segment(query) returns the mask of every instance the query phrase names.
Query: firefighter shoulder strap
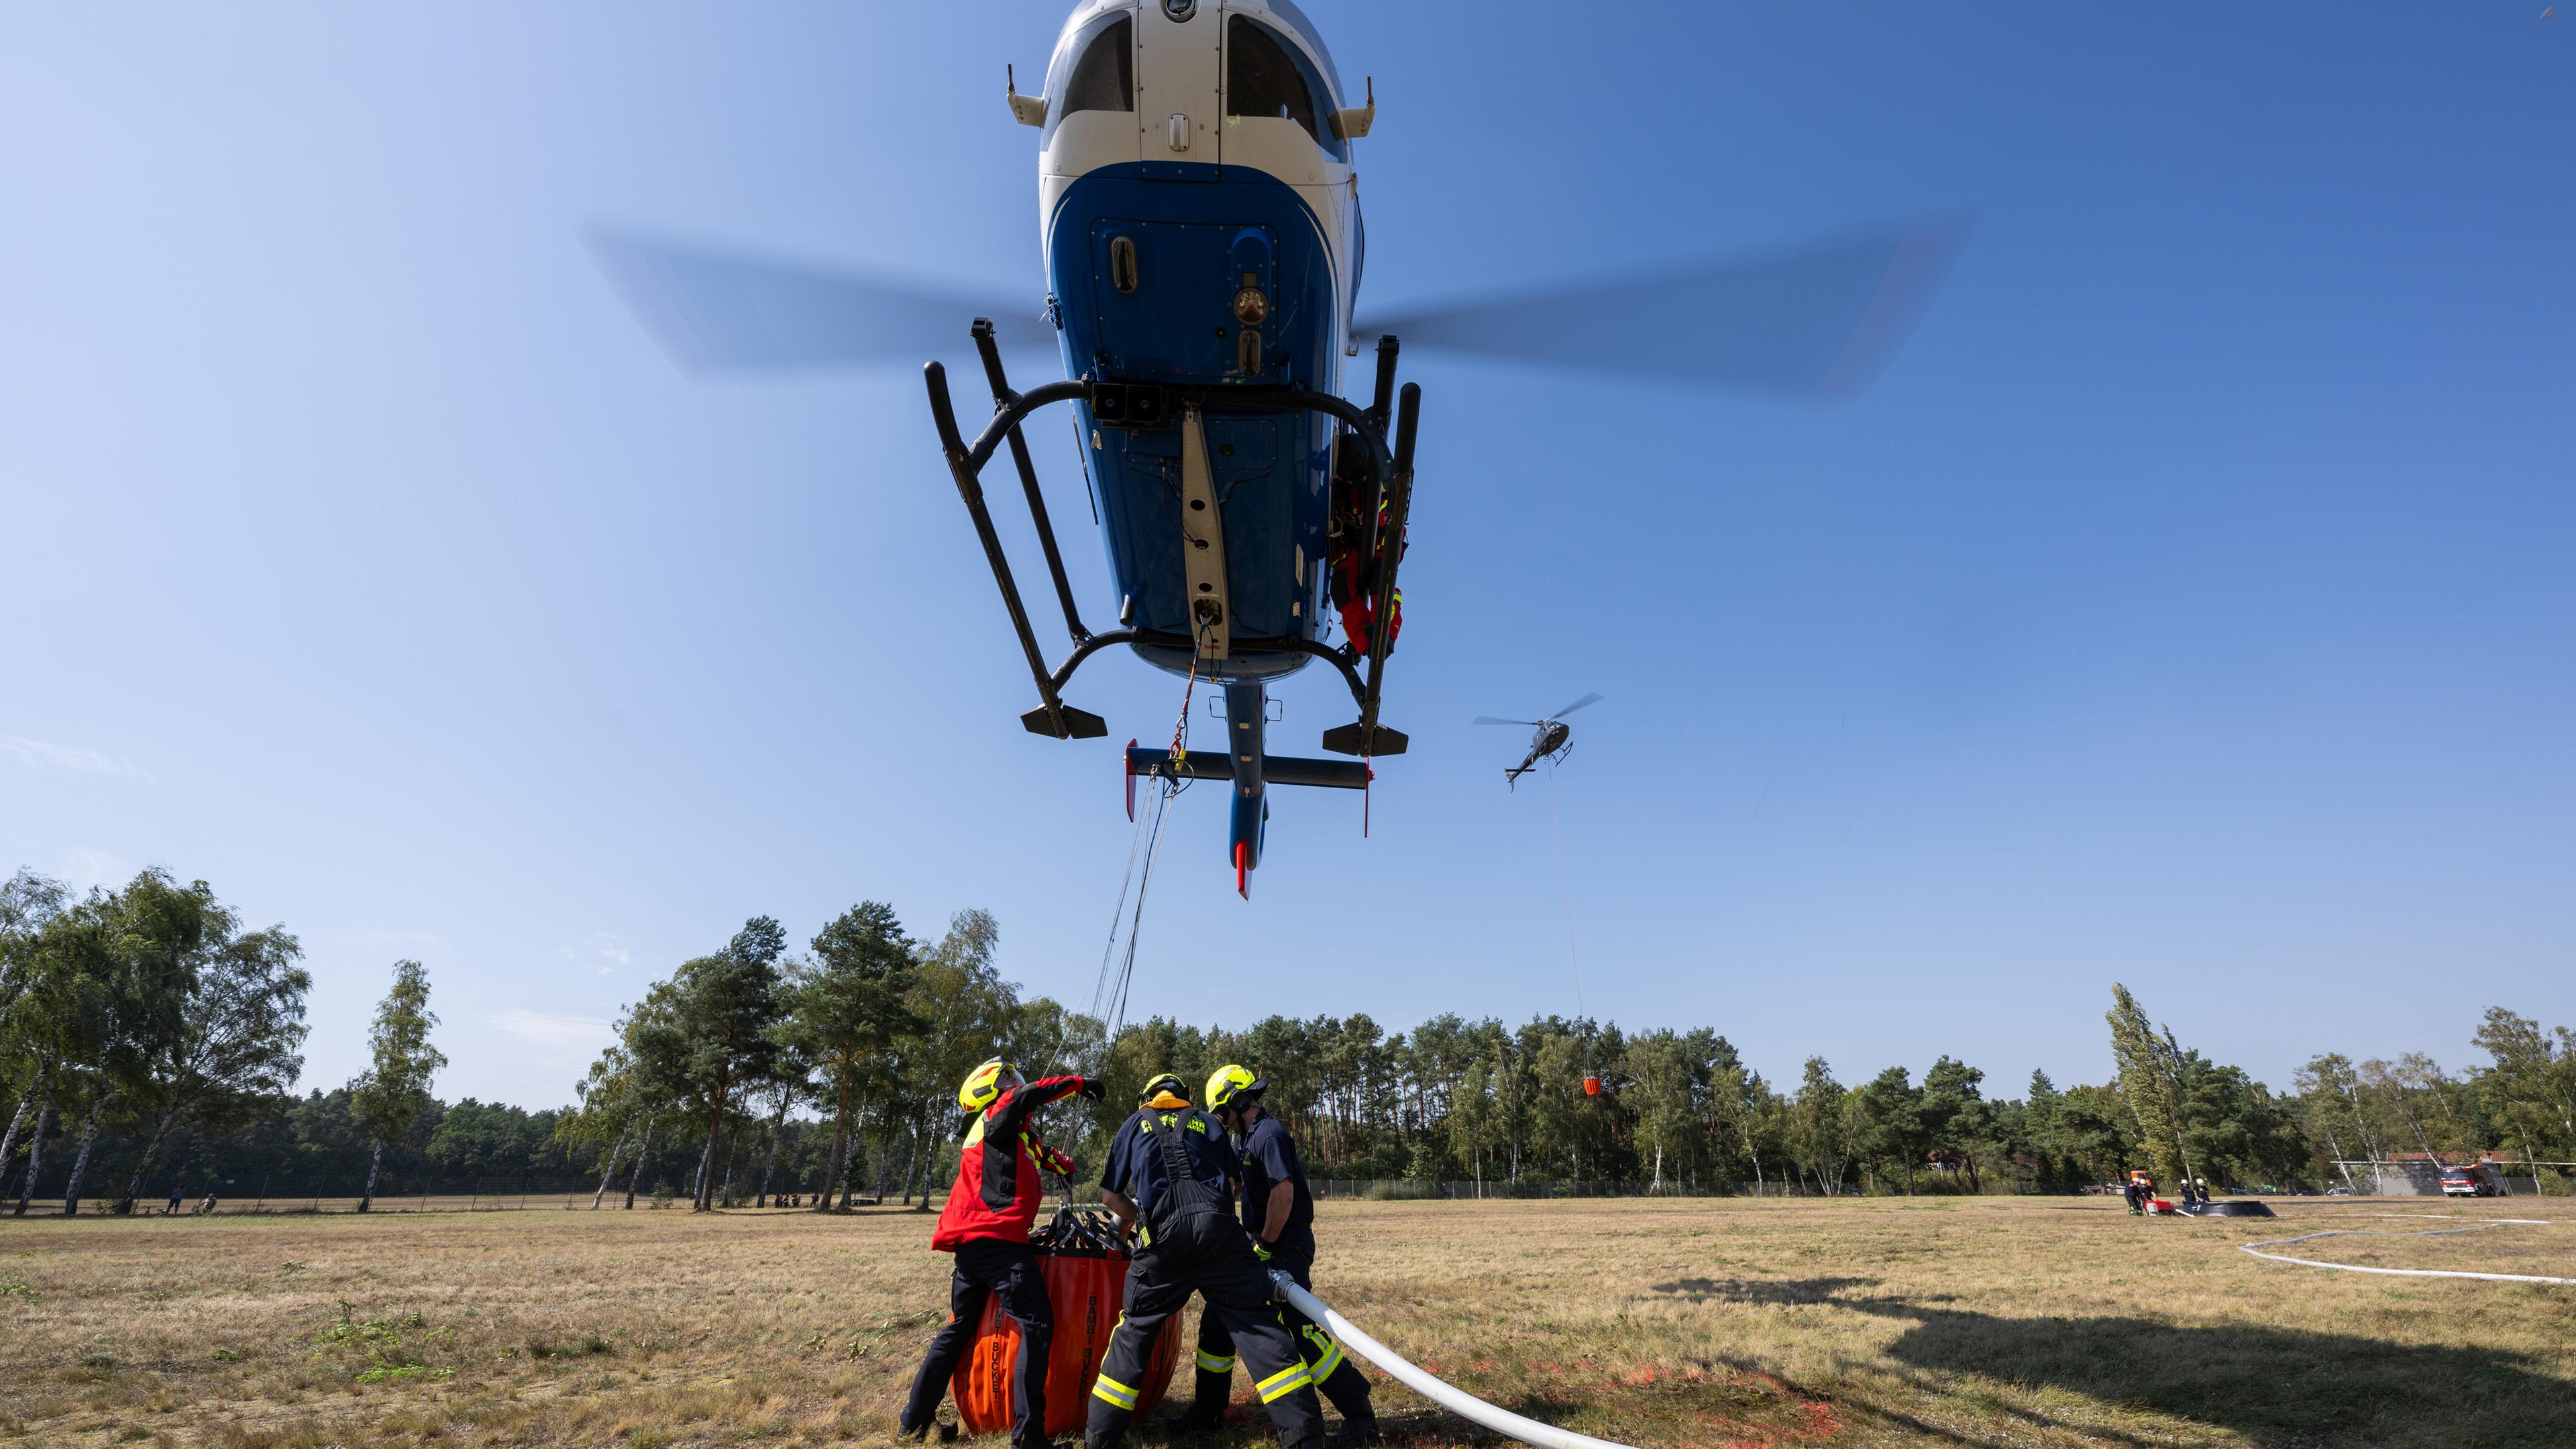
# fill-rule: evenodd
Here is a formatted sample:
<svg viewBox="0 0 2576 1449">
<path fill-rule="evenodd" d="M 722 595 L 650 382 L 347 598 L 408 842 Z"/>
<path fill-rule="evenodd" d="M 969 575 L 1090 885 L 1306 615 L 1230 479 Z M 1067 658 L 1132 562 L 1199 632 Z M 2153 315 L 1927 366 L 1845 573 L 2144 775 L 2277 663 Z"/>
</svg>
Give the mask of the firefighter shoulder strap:
<svg viewBox="0 0 2576 1449">
<path fill-rule="evenodd" d="M 1166 1173 L 1165 1190 L 1155 1206 L 1162 1231 L 1167 1234 L 1190 1217 L 1223 1215 L 1217 1193 L 1195 1177 L 1181 1133 L 1192 1128 L 1206 1132 L 1199 1113 L 1193 1108 L 1177 1111 L 1147 1112 L 1144 1127 L 1153 1137 Z"/>
</svg>

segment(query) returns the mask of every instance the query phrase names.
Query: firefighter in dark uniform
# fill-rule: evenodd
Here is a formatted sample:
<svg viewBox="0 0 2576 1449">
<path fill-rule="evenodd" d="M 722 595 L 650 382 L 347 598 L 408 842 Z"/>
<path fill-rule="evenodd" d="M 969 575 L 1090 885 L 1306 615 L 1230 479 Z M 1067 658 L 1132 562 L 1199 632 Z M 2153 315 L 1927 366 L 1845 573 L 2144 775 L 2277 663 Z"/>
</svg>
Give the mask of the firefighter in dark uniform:
<svg viewBox="0 0 2576 1449">
<path fill-rule="evenodd" d="M 1282 1123 L 1268 1114 L 1261 1103 L 1267 1083 L 1240 1065 L 1228 1064 L 1209 1077 L 1205 1093 L 1209 1107 L 1233 1136 L 1239 1159 L 1242 1223 L 1267 1267 L 1285 1271 L 1301 1286 L 1312 1292 L 1311 1272 L 1316 1254 L 1313 1199 L 1296 1146 Z M 1335 1449 L 1356 1449 L 1382 1441 L 1365 1376 L 1327 1331 L 1289 1305 L 1280 1308 L 1317 1389 L 1343 1415 L 1344 1424 L 1331 1442 Z M 1202 1316 L 1197 1347 L 1196 1391 L 1191 1409 L 1174 1423 L 1177 1430 L 1205 1430 L 1220 1425 L 1230 1389 L 1235 1346 L 1223 1323 L 1213 1314 Z"/>
<path fill-rule="evenodd" d="M 1095 1383 L 1086 1434 L 1086 1449 L 1116 1449 L 1132 1420 L 1151 1346 L 1167 1322 L 1196 1291 L 1205 1301 L 1204 1314 L 1225 1324 L 1286 1447 L 1321 1449 L 1322 1420 L 1308 1370 L 1271 1299 L 1272 1287 L 1248 1237 L 1230 1211 L 1232 1156 L 1223 1127 L 1189 1103 L 1183 1081 L 1168 1072 L 1148 1083 L 1138 1112 L 1123 1124 L 1113 1142 L 1101 1181 L 1104 1201 L 1121 1222 L 1137 1229 L 1137 1246 L 1125 1284 L 1123 1311 Z"/>
<path fill-rule="evenodd" d="M 1025 1084 L 1014 1067 L 998 1059 L 981 1064 L 962 1084 L 957 1097 L 961 1111 L 973 1114 L 955 1181 L 933 1233 L 933 1249 L 955 1253 L 951 1319 L 932 1341 L 897 1424 L 900 1436 L 916 1440 L 926 1436 L 960 1361 L 975 1339 L 988 1297 L 998 1296 L 1001 1311 L 1015 1322 L 1022 1339 L 1013 1381 L 1013 1449 L 1048 1449 L 1045 1401 L 1053 1322 L 1050 1298 L 1029 1240 L 1043 1196 L 1039 1167 L 1070 1177 L 1079 1168 L 1038 1139 L 1029 1121 L 1039 1107 L 1078 1093 L 1098 1099 L 1106 1089 L 1098 1079 L 1063 1075 Z"/>
</svg>

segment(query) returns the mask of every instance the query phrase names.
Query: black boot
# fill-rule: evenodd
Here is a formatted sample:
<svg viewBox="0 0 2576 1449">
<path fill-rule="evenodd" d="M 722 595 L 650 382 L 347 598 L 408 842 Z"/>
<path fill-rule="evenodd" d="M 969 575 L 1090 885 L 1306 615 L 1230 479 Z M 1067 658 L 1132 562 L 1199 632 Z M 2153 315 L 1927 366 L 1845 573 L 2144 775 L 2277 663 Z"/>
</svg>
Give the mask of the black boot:
<svg viewBox="0 0 2576 1449">
<path fill-rule="evenodd" d="M 1346 1417 L 1341 1426 L 1326 1442 L 1328 1449 L 1369 1449 L 1384 1442 L 1384 1437 L 1374 1413 L 1357 1417 Z"/>
<path fill-rule="evenodd" d="M 1202 1434 L 1216 1431 L 1223 1426 L 1225 1409 L 1222 1401 L 1197 1400 L 1185 1411 L 1172 1415 L 1166 1422 L 1167 1433 L 1175 1434 Z"/>
</svg>

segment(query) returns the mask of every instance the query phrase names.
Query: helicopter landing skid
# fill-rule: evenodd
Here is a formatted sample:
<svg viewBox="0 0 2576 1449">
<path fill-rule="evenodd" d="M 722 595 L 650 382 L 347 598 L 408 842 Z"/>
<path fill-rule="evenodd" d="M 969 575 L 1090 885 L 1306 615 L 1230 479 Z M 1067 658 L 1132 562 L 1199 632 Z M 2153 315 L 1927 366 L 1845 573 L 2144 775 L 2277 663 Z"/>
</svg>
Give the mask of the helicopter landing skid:
<svg viewBox="0 0 2576 1449">
<path fill-rule="evenodd" d="M 925 363 L 925 383 L 942 450 L 985 553 L 1042 702 L 1020 718 L 1028 731 L 1061 739 L 1098 738 L 1108 733 L 1102 718 L 1064 703 L 1061 692 L 1084 660 L 1112 643 L 1197 649 L 1189 636 L 1131 627 L 1091 633 L 1079 615 L 1021 426 L 1042 406 L 1076 400 L 1096 405 L 1105 394 L 1124 407 L 1130 385 L 1087 378 L 1048 383 L 1021 394 L 1009 388 L 990 319 L 977 318 L 970 329 L 994 398 L 994 417 L 970 444 L 959 429 L 942 363 Z M 1374 406 L 1364 411 L 1339 396 L 1297 387 L 1162 387 L 1175 406 L 1214 402 L 1233 412 L 1322 413 L 1344 424 L 1369 453 L 1375 476 L 1384 481 L 1384 517 L 1368 557 L 1392 535 L 1376 591 L 1391 600 L 1410 503 L 1420 396 L 1419 384 L 1404 384 L 1399 407 L 1390 407 L 1397 339 L 1381 337 Z M 981 488 L 980 473 L 1004 445 L 1009 446 L 1074 650 L 1053 671 L 1047 667 Z M 1409 742 L 1403 733 L 1377 723 L 1389 640 L 1381 628 L 1364 657 L 1301 637 L 1232 639 L 1231 655 L 1296 653 L 1330 662 L 1348 685 L 1360 712 L 1356 722 L 1324 731 L 1323 749 L 1363 757 L 1403 754 Z M 1385 433 L 1391 412 L 1396 425 L 1392 449 Z M 1366 658 L 1365 679 L 1354 661 Z"/>
</svg>

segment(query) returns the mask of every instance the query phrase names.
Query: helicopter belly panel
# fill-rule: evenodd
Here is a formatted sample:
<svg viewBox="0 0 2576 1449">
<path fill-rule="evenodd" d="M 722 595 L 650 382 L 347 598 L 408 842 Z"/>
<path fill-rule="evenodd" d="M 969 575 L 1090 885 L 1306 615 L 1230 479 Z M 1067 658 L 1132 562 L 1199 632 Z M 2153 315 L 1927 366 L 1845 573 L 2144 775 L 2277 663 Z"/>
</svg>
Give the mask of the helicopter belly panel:
<svg viewBox="0 0 2576 1449">
<path fill-rule="evenodd" d="M 1049 263 L 1068 375 L 1198 388 L 1210 481 L 1220 513 L 1230 633 L 1236 640 L 1316 637 L 1333 429 L 1320 415 L 1227 410 L 1224 389 L 1245 384 L 1331 389 L 1339 382 L 1341 287 L 1325 232 L 1297 189 L 1235 168 L 1206 167 L 1198 182 L 1153 181 L 1119 168 L 1084 178 L 1061 192 L 1049 229 Z M 1104 426 L 1086 406 L 1080 433 L 1102 515 L 1104 546 L 1130 621 L 1139 628 L 1186 635 L 1193 622 L 1179 409 L 1153 427 Z M 1256 655 L 1228 661 L 1233 673 L 1286 672 L 1304 663 L 1303 655 Z M 1151 662 L 1176 670 L 1188 667 L 1184 651 L 1150 650 Z"/>
<path fill-rule="evenodd" d="M 1280 242 L 1274 227 L 1159 221 L 1114 216 L 1094 222 L 1089 242 L 1093 263 L 1088 295 L 1079 302 L 1059 292 L 1060 306 L 1089 305 L 1094 359 L 1105 375 L 1201 382 L 1277 383 L 1283 380 L 1293 355 L 1266 309 L 1279 281 Z M 1249 288 L 1263 296 L 1261 320 L 1249 326 L 1237 313 L 1236 299 Z"/>
</svg>

